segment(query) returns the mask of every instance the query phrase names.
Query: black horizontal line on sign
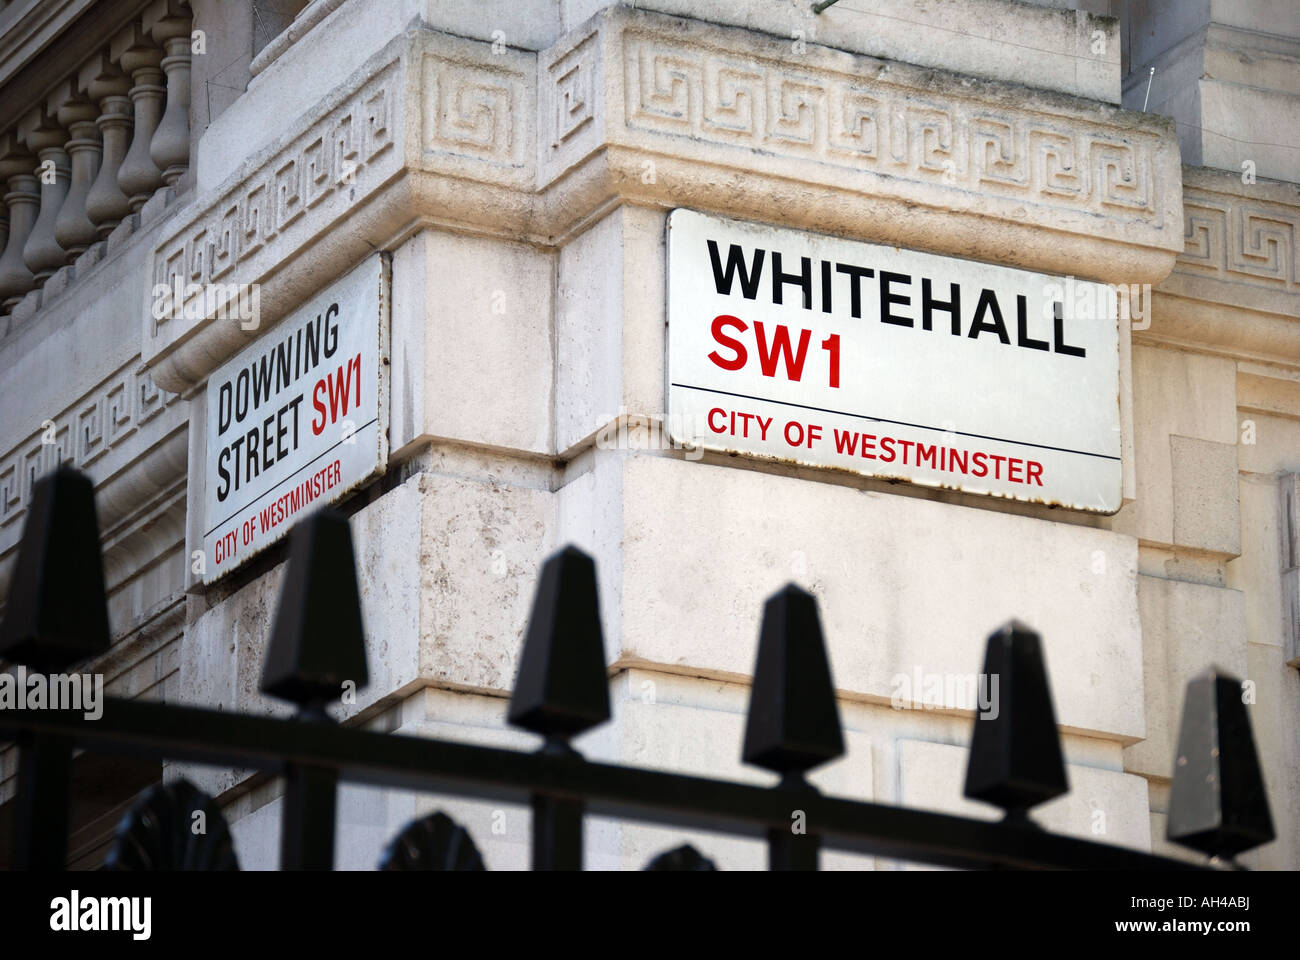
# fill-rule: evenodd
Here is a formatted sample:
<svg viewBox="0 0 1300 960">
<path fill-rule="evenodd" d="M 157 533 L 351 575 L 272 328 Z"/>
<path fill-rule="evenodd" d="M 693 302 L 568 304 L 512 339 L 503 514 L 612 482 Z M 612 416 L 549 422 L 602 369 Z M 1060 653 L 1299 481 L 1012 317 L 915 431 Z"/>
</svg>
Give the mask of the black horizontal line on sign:
<svg viewBox="0 0 1300 960">
<path fill-rule="evenodd" d="M 927 430 L 972 438 L 992 440 L 992 441 L 1093 457 L 1106 460 L 1120 461 L 1120 457 L 1067 448 L 953 430 L 921 424 L 917 424 L 860 414 L 733 392 L 682 383 L 672 382 L 670 386 L 752 400 L 836 415 Z"/>
<path fill-rule="evenodd" d="M 306 463 L 295 469 L 288 475 L 252 499 L 246 504 L 205 532 L 204 537 L 206 537 L 243 511 L 248 509 L 286 483 L 348 440 L 340 439 Z M 377 423 L 378 418 L 376 417 L 356 429 L 352 435 L 356 436 L 373 424 Z"/>
</svg>

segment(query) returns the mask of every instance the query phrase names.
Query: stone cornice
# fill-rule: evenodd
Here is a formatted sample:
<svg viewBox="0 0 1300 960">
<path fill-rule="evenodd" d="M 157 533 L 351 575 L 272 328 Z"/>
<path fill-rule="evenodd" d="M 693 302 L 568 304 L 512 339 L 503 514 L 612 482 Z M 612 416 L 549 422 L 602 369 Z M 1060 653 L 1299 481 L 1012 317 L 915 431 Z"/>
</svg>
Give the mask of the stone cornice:
<svg viewBox="0 0 1300 960">
<path fill-rule="evenodd" d="M 1238 173 L 1188 166 L 1183 170 L 1185 246 L 1169 279 L 1160 286 L 1163 292 L 1179 293 L 1245 308 L 1300 317 L 1300 249 L 1296 243 L 1300 228 L 1300 185 L 1269 181 L 1245 184 Z"/>
<path fill-rule="evenodd" d="M 11 3 L 0 15 L 0 130 L 11 128 L 26 109 L 43 98 L 58 79 L 74 72 L 103 45 L 106 37 L 115 33 L 126 23 L 137 16 L 148 0 L 31 0 Z"/>
<path fill-rule="evenodd" d="M 152 284 L 260 283 L 263 321 L 273 323 L 303 297 L 374 247 L 390 245 L 419 223 L 556 244 L 617 202 L 686 207 L 798 226 L 944 253 L 1112 281 L 1156 282 L 1166 275 L 1182 245 L 1180 168 L 1172 121 L 1093 102 L 808 45 L 804 54 L 768 35 L 618 7 L 603 12 L 538 55 L 416 28 L 395 39 L 275 144 L 248 160 L 230 181 L 180 214 L 154 253 Z M 250 336 L 229 320 L 145 319 L 143 358 L 160 385 L 177 391 L 195 384 Z"/>
<path fill-rule="evenodd" d="M 0 84 L 7 82 L 13 74 L 24 66 L 93 4 L 95 0 L 56 0 L 44 2 L 37 0 L 15 0 L 0 11 Z"/>
<path fill-rule="evenodd" d="M 35 481 L 62 462 L 88 473 L 95 480 L 98 520 L 105 537 L 115 535 L 116 528 L 150 506 L 159 496 L 185 480 L 187 407 L 174 396 L 158 389 L 147 374 L 137 374 L 135 359 L 51 419 L 53 442 L 45 442 L 48 433 L 40 427 L 12 449 L 0 453 L 0 597 L 5 591 Z M 157 553 L 147 546 L 136 556 L 139 564 L 153 562 Z"/>
<path fill-rule="evenodd" d="M 1149 330 L 1134 334 L 1135 339 L 1164 341 L 1244 358 L 1300 367 L 1300 185 L 1271 181 L 1244 183 L 1239 173 L 1196 167 L 1183 168 L 1185 246 L 1170 276 L 1155 289 L 1154 319 Z"/>
<path fill-rule="evenodd" d="M 413 79 L 404 68 L 412 41 L 409 35 L 398 38 L 368 64 L 361 82 L 347 83 L 323 102 L 305 124 L 247 162 L 243 172 L 209 197 L 197 198 L 189 210 L 179 213 L 155 250 L 149 285 L 263 284 L 310 246 L 318 260 L 310 269 L 317 287 L 368 247 L 359 222 L 380 188 L 405 168 L 401 137 L 402 105 L 419 95 L 401 87 Z M 155 378 L 180 389 L 201 380 L 213 367 L 259 331 L 244 331 L 236 320 L 200 320 L 143 318 L 143 365 L 156 368 Z M 283 278 L 270 290 L 261 292 L 261 316 L 279 319 L 308 288 Z M 345 240 L 342 258 L 327 252 L 339 236 L 322 235 L 346 219 L 350 243 Z M 392 189 L 383 199 L 397 200 Z"/>
<path fill-rule="evenodd" d="M 746 32 L 628 10 L 596 20 L 590 33 L 567 38 L 539 57 L 540 179 L 551 183 L 583 156 L 609 144 L 642 155 L 633 183 L 619 186 L 655 198 L 672 189 L 674 202 L 734 210 L 733 193 L 767 193 L 783 219 L 800 217 L 798 208 L 781 201 L 794 184 L 849 206 L 844 217 L 856 233 L 966 255 L 1078 264 L 1078 253 L 1098 276 L 1117 272 L 1089 247 L 1097 240 L 1134 248 L 1122 270 L 1163 277 L 1182 243 L 1169 227 L 1179 221 L 1178 157 L 1172 122 L 1099 103 L 812 46 L 793 56 L 787 42 Z M 723 183 L 697 174 L 678 184 L 646 183 L 641 166 L 663 156 L 726 172 Z M 1005 237 L 953 239 L 917 221 L 930 211 L 957 219 L 973 217 Z M 1026 238 L 1037 234 L 1031 253 L 1005 241 Z M 808 215 L 820 222 L 828 211 L 819 208 Z"/>
</svg>

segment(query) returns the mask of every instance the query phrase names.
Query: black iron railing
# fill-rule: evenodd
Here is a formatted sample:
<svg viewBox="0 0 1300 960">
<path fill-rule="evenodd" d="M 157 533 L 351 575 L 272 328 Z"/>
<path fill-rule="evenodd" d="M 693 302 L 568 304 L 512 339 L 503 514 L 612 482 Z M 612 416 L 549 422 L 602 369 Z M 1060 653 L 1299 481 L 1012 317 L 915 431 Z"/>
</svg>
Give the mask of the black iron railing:
<svg viewBox="0 0 1300 960">
<path fill-rule="evenodd" d="M 359 597 L 348 521 L 326 509 L 301 522 L 291 536 L 287 572 L 265 662 L 262 691 L 298 705 L 293 719 L 246 715 L 106 697 L 98 720 L 74 710 L 0 709 L 0 732 L 20 746 L 13 849 L 16 868 L 63 869 L 66 860 L 72 760 L 75 749 L 255 769 L 286 781 L 281 830 L 281 869 L 332 869 L 336 794 L 341 781 L 532 805 L 532 868 L 542 870 L 581 869 L 584 817 L 595 815 L 764 839 L 772 870 L 816 870 L 822 848 L 949 866 L 973 868 L 1179 869 L 1234 866 L 1233 856 L 1273 839 L 1273 829 L 1240 682 L 1211 669 L 1189 683 L 1172 783 L 1167 837 L 1211 858 L 1202 865 L 1048 832 L 1031 820 L 1029 809 L 1068 790 L 1039 636 L 1022 624 L 1010 623 L 989 638 L 983 673 L 999 678 L 998 714 L 975 720 L 964 792 L 1006 811 L 996 822 L 827 796 L 804 779 L 807 771 L 844 753 L 838 710 L 815 599 L 793 585 L 769 598 L 764 612 L 743 747 L 743 760 L 781 775 L 777 786 L 763 787 L 586 760 L 569 739 L 610 719 L 594 561 L 572 546 L 549 558 L 542 571 L 509 710 L 509 722 L 545 738 L 535 753 L 342 728 L 325 711 L 349 682 L 361 687 L 367 679 Z M 0 656 L 38 671 L 57 672 L 109 648 L 109 631 L 91 483 L 73 470 L 59 469 L 37 483 L 0 632 Z M 216 802 L 184 780 L 147 791 L 121 823 L 106 864 L 111 869 L 237 869 L 228 827 Z M 469 833 L 439 812 L 408 824 L 380 856 L 382 869 L 484 869 Z M 654 858 L 648 870 L 708 870 L 713 863 L 684 845 Z M 191 829 L 199 811 L 207 823 L 203 833 Z"/>
</svg>

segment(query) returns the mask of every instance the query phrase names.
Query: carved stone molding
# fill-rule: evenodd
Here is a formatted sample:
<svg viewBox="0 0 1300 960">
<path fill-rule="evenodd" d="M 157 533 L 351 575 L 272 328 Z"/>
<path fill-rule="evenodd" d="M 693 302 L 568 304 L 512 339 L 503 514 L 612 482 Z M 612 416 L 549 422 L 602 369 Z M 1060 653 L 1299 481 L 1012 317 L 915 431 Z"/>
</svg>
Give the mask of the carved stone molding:
<svg viewBox="0 0 1300 960">
<path fill-rule="evenodd" d="M 1184 223 L 1185 247 L 1166 286 L 1173 286 L 1182 278 L 1198 278 L 1214 283 L 1249 288 L 1237 292 L 1254 306 L 1264 308 L 1281 297 L 1281 312 L 1300 315 L 1300 186 L 1267 182 L 1243 183 L 1238 174 L 1191 167 L 1184 170 Z M 1251 297 L 1256 291 L 1264 292 L 1258 300 Z"/>
<path fill-rule="evenodd" d="M 182 215 L 155 249 L 150 283 L 184 290 L 191 285 L 259 283 L 333 223 L 355 212 L 360 203 L 402 166 L 397 134 L 402 115 L 401 74 L 398 63 L 391 59 L 357 90 L 334 96 L 305 128 L 249 163 L 250 171 L 227 185 L 214 200 L 201 201 L 189 217 Z M 145 317 L 143 356 L 146 364 L 155 364 L 202 327 L 210 332 L 214 346 L 200 345 L 199 352 L 223 351 L 216 358 L 233 351 L 248 335 L 237 322 Z M 184 383 L 186 376 L 176 377 L 175 364 L 165 368 L 159 382 Z"/>
<path fill-rule="evenodd" d="M 112 476 L 129 465 L 130 469 L 120 475 L 130 489 L 107 492 L 97 483 L 100 528 L 107 531 L 158 489 L 185 476 L 185 442 L 163 459 L 179 455 L 179 460 L 166 467 L 161 481 L 150 468 L 146 450 L 158 454 L 157 442 L 183 424 L 182 405 L 163 417 L 178 398 L 159 389 L 148 375 L 135 373 L 135 359 L 50 420 L 51 427 L 40 426 L 20 443 L 0 454 L 0 557 L 11 552 L 19 540 L 35 480 L 62 462 L 87 472 L 98 481 Z"/>
<path fill-rule="evenodd" d="M 1243 184 L 1241 174 L 1204 168 L 1184 167 L 1184 247 L 1172 273 L 1155 291 L 1155 315 L 1151 328 L 1135 337 L 1198 345 L 1234 355 L 1300 367 L 1300 186 L 1263 180 Z"/>
<path fill-rule="evenodd" d="M 493 180 L 530 193 L 536 184 L 535 141 L 532 119 L 532 98 L 535 79 L 536 55 L 508 49 L 483 59 L 482 44 L 446 37 L 420 57 L 420 164 L 423 169 L 481 180 L 483 166 L 491 167 Z"/>
<path fill-rule="evenodd" d="M 667 152 L 681 152 L 680 144 L 721 146 L 758 171 L 794 160 L 811 160 L 827 169 L 822 177 L 839 181 L 883 178 L 940 187 L 941 192 L 978 191 L 988 214 L 999 216 L 1008 201 L 1033 207 L 1018 214 L 1045 220 L 1049 211 L 1104 214 L 1113 222 L 1161 231 L 1172 210 L 1163 189 L 1177 179 L 1176 152 L 1165 121 L 1052 95 L 1027 95 L 1025 90 L 814 47 L 801 57 L 790 57 L 789 46 L 730 29 L 690 25 L 664 17 L 632 14 L 611 17 L 600 29 L 611 31 L 602 60 L 609 73 L 606 90 L 595 75 L 596 34 L 584 38 L 546 67 L 552 84 L 541 96 L 555 106 L 542 112 L 551 122 L 548 149 L 555 153 L 586 126 L 594 140 L 593 114 L 603 106 L 609 107 L 608 140 L 630 144 L 653 142 Z M 1174 241 L 1154 235 L 1146 240 L 1163 249 L 1176 250 Z M 944 195 L 935 206 L 957 199 Z"/>
<path fill-rule="evenodd" d="M 1114 280 L 1160 280 L 1181 248 L 1178 150 L 1171 121 L 1076 98 L 956 75 L 815 46 L 793 56 L 788 41 L 749 32 L 617 7 L 539 56 L 539 151 L 543 183 L 573 174 L 576 166 L 600 155 L 623 198 L 754 216 L 781 210 L 781 221 L 944 252 Z"/>
<path fill-rule="evenodd" d="M 374 247 L 390 247 L 419 226 L 436 225 L 556 246 L 616 203 L 685 206 L 753 219 L 779 218 L 788 225 L 1111 281 L 1159 281 L 1183 245 L 1177 144 L 1169 121 L 1107 105 L 815 47 L 794 58 L 785 42 L 752 32 L 615 6 L 537 54 L 415 28 L 398 37 L 218 189 L 181 214 L 153 253 L 152 284 L 260 283 L 262 324 L 274 323 L 304 296 Z M 143 358 L 159 384 L 175 391 L 196 384 L 251 336 L 226 319 L 145 319 Z"/>
</svg>

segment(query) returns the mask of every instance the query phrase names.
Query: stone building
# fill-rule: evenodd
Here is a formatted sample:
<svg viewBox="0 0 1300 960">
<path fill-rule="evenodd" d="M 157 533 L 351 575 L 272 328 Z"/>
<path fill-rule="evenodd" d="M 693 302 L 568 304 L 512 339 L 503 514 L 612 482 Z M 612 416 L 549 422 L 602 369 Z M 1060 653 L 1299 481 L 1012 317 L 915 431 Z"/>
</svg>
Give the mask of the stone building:
<svg viewBox="0 0 1300 960">
<path fill-rule="evenodd" d="M 231 452 L 226 371 L 299 335 L 339 288 L 371 312 L 375 330 L 356 380 L 377 417 L 360 426 L 359 480 L 338 482 L 358 553 L 371 679 L 339 716 L 374 729 L 524 747 L 535 739 L 505 725 L 505 710 L 540 562 L 568 542 L 596 557 L 614 720 L 578 742 L 588 756 L 764 783 L 768 776 L 739 762 L 762 601 L 791 579 L 819 598 L 848 753 L 813 776 L 826 791 L 880 802 L 996 815 L 960 795 L 971 712 L 947 696 L 899 695 L 910 678 L 967 677 L 979 670 L 986 635 L 1014 616 L 1042 633 L 1072 791 L 1039 811 L 1053 829 L 1182 856 L 1163 837 L 1183 686 L 1212 662 L 1245 680 L 1278 839 L 1244 858 L 1250 866 L 1300 868 L 1300 9 L 1292 0 L 843 0 L 817 13 L 808 0 L 112 0 L 1 0 L 0 14 L 0 595 L 6 592 L 34 479 L 64 461 L 95 480 L 115 645 L 95 665 L 112 694 L 257 712 L 288 709 L 258 693 L 262 656 L 287 553 L 284 539 L 231 559 L 211 521 L 219 466 L 255 475 L 285 453 L 279 423 Z M 1119 323 L 1117 513 L 659 442 L 670 404 L 668 215 L 677 209 L 1135 291 Z M 123 809 L 143 786 L 183 773 L 223 802 L 245 868 L 275 868 L 281 786 L 234 771 L 171 767 L 79 757 L 72 864 L 96 866 Z M 383 843 L 414 815 L 444 807 L 470 830 L 492 869 L 527 866 L 527 812 L 349 787 L 340 795 L 338 867 L 372 868 Z M 587 828 L 588 867 L 639 868 L 676 833 L 597 820 Z M 693 842 L 728 868 L 763 866 L 762 845 L 702 835 Z M 15 752 L 0 752 L 0 802 L 13 796 Z M 829 854 L 826 866 L 896 866 Z M 185 309 L 215 288 L 234 299 Z"/>
</svg>

